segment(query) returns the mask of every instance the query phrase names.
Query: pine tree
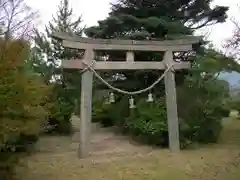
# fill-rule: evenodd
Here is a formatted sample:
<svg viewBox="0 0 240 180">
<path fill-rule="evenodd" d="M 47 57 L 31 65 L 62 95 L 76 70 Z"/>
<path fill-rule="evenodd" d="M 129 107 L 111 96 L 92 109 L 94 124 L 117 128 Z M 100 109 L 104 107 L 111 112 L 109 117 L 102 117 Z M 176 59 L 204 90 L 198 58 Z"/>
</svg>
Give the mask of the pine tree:
<svg viewBox="0 0 240 180">
<path fill-rule="evenodd" d="M 80 27 L 82 21 L 81 16 L 75 20 L 72 20 L 73 12 L 72 8 L 69 7 L 69 1 L 67 0 L 62 0 L 58 8 L 58 10 L 56 16 L 57 17 L 53 17 L 53 20 L 49 22 L 45 29 L 46 30 L 45 34 L 42 33 L 38 31 L 36 31 L 35 41 L 36 47 L 35 45 L 34 51 L 37 53 L 33 55 L 37 55 L 36 60 L 40 58 L 44 60 L 46 59 L 47 59 L 47 63 L 43 63 L 46 65 L 50 68 L 52 72 L 51 76 L 55 76 L 54 78 L 56 79 L 58 75 L 62 75 L 63 71 L 59 71 L 58 67 L 61 59 L 65 58 L 67 59 L 72 57 L 76 55 L 77 52 L 63 47 L 59 41 L 51 38 L 51 34 L 54 32 L 65 32 L 78 35 L 81 36 L 83 32 L 83 28 Z M 46 58 L 44 59 L 44 55 Z M 37 63 L 38 65 L 41 63 Z M 50 40 L 47 39 L 50 38 Z"/>
<path fill-rule="evenodd" d="M 161 0 L 142 0 L 138 1 L 134 0 L 119 0 L 118 2 L 112 5 L 112 10 L 108 18 L 102 21 L 99 21 L 99 26 L 89 28 L 87 32 L 89 36 L 94 37 L 110 38 L 117 37 L 140 38 L 153 38 L 162 39 L 178 37 L 181 35 L 192 34 L 193 31 L 200 28 L 217 23 L 224 22 L 227 16 L 225 12 L 229 9 L 227 7 L 217 6 L 212 9 L 210 5 L 211 0 L 177 0 L 173 1 Z"/>
<path fill-rule="evenodd" d="M 34 66 L 35 71 L 41 74 L 45 79 L 45 83 L 54 83 L 55 85 L 54 92 L 51 98 L 51 101 L 55 102 L 53 107 L 50 110 L 51 114 L 50 119 L 50 124 L 55 125 L 57 124 L 56 130 L 61 133 L 63 131 L 69 132 L 70 125 L 70 118 L 74 108 L 75 103 L 75 99 L 79 96 L 79 85 L 80 77 L 78 72 L 70 72 L 66 70 L 60 68 L 59 65 L 61 59 L 69 59 L 77 55 L 77 51 L 68 49 L 63 47 L 59 41 L 50 37 L 53 32 L 62 32 L 73 33 L 81 36 L 84 29 L 80 26 L 82 21 L 81 16 L 75 20 L 72 19 L 73 14 L 73 10 L 69 6 L 69 0 L 62 0 L 58 8 L 57 15 L 50 21 L 46 27 L 46 36 L 42 33 L 36 31 L 34 52 L 33 56 L 35 60 L 33 63 L 38 65 Z"/>
<path fill-rule="evenodd" d="M 159 40 L 180 38 L 187 35 L 192 35 L 195 30 L 216 23 L 224 22 L 227 16 L 226 12 L 229 8 L 222 6 L 217 6 L 211 9 L 210 4 L 211 0 L 177 0 L 173 1 L 161 0 L 142 0 L 138 1 L 134 0 L 118 0 L 118 2 L 112 5 L 111 11 L 105 20 L 99 21 L 98 25 L 86 29 L 86 33 L 89 37 L 98 38 L 105 38 L 138 39 Z M 160 75 L 153 71 L 149 72 L 142 73 L 122 72 L 126 78 L 124 81 L 119 82 L 121 87 L 129 87 L 129 90 L 140 89 L 147 86 L 157 79 L 156 78 Z M 142 52 L 136 54 L 135 58 L 139 61 L 144 60 L 161 60 L 164 54 L 160 53 L 154 53 Z M 177 73 L 177 83 L 182 83 L 186 73 Z M 114 53 L 110 55 L 112 59 L 118 59 L 119 54 Z M 181 56 L 181 57 L 185 61 L 187 56 Z M 144 81 L 140 82 L 139 79 L 147 79 Z M 163 87 L 158 87 L 158 89 L 163 89 Z"/>
</svg>

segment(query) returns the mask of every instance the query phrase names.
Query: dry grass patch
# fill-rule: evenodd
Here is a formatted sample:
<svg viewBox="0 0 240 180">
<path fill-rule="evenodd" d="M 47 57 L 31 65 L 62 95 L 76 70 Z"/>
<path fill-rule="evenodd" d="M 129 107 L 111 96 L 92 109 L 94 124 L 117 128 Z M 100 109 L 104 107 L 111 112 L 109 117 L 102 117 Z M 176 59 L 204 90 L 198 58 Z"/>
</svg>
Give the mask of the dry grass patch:
<svg viewBox="0 0 240 180">
<path fill-rule="evenodd" d="M 79 160 L 76 155 L 76 152 L 44 153 L 37 153 L 23 160 L 22 165 L 24 165 L 19 172 L 19 176 L 22 176 L 24 180 L 56 180 L 80 180 L 78 179 L 91 180 L 101 179 L 108 180 L 189 180 L 215 180 L 236 180 L 240 179 L 240 167 L 239 163 L 240 159 L 240 120 L 231 119 L 227 120 L 224 120 L 224 130 L 219 144 L 215 145 L 208 145 L 195 150 L 185 150 L 178 154 L 173 154 L 166 150 L 153 150 L 146 152 L 137 152 L 130 154 L 117 155 L 113 154 L 106 157 L 93 157 L 83 160 Z"/>
</svg>

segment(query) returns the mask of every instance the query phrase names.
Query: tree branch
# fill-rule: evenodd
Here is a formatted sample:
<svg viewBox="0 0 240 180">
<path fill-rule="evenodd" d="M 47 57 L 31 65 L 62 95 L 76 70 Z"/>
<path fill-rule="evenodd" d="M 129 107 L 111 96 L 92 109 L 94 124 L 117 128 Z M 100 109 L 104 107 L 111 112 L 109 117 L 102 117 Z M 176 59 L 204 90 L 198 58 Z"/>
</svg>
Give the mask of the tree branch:
<svg viewBox="0 0 240 180">
<path fill-rule="evenodd" d="M 3 0 L 3 2 L 0 7 L 0 20 L 2 25 L 0 35 L 4 35 L 6 39 L 10 36 L 17 37 L 25 37 L 29 36 L 30 32 L 31 32 L 30 29 L 34 30 L 31 28 L 31 24 L 33 28 L 32 20 L 35 18 L 36 12 L 31 11 L 31 10 L 26 4 L 23 0 Z"/>
</svg>

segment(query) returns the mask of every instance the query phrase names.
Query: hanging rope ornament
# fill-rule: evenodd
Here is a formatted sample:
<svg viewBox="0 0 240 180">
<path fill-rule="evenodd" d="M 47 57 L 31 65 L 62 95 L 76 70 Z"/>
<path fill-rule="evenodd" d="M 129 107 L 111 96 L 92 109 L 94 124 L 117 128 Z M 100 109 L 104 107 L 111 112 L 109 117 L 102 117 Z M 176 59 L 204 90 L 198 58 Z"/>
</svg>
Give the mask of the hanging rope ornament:
<svg viewBox="0 0 240 180">
<path fill-rule="evenodd" d="M 147 98 L 146 102 L 153 102 L 153 96 L 151 92 L 151 90 L 149 90 L 148 98 Z M 147 73 L 144 77 L 145 81 L 146 86 L 148 83 L 147 82 L 148 78 Z"/>
<path fill-rule="evenodd" d="M 129 108 L 132 109 L 136 108 L 135 104 L 134 106 L 134 100 L 132 96 L 129 100 Z"/>
<path fill-rule="evenodd" d="M 148 97 L 147 102 L 153 102 L 154 100 L 153 101 L 153 96 L 151 92 L 148 94 Z"/>
<path fill-rule="evenodd" d="M 110 94 L 109 99 L 109 103 L 114 103 L 115 101 L 115 97 L 113 92 L 111 93 Z"/>
<path fill-rule="evenodd" d="M 166 73 L 170 71 L 175 72 L 174 68 L 172 64 L 164 64 L 166 68 L 163 74 L 152 84 L 148 87 L 137 91 L 133 91 L 133 92 L 123 90 L 115 87 L 110 84 L 99 75 L 101 74 L 98 74 L 92 66 L 93 66 L 96 61 L 94 59 L 90 65 L 87 63 L 83 61 L 82 61 L 87 67 L 82 70 L 81 73 L 83 73 L 88 70 L 93 72 L 96 77 L 104 84 L 109 88 L 120 93 L 130 95 L 134 95 L 146 92 L 151 90 L 155 86 L 165 77 Z M 136 107 L 134 104 L 134 100 L 132 96 L 129 100 L 129 104 L 131 109 Z M 109 102 L 107 103 L 114 103 L 115 101 L 114 93 L 110 93 Z M 149 102 L 153 102 L 153 96 L 151 92 L 150 94 L 149 92 L 147 101 Z"/>
</svg>

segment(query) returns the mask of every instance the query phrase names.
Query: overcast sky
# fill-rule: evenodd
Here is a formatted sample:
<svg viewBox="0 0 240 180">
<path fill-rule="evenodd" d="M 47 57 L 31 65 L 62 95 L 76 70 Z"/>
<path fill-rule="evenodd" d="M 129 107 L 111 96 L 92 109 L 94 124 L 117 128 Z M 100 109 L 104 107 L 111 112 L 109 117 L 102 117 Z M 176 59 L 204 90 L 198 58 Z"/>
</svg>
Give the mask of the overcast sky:
<svg viewBox="0 0 240 180">
<path fill-rule="evenodd" d="M 88 26 L 91 26 L 96 24 L 98 20 L 101 20 L 108 16 L 110 9 L 110 2 L 112 2 L 115 0 L 70 0 L 70 4 L 73 8 L 75 15 L 80 15 L 82 14 L 84 22 L 83 23 Z M 238 4 L 240 4 L 239 0 L 214 0 L 212 5 L 220 5 L 229 6 L 230 8 L 229 13 L 228 11 L 229 18 L 226 23 L 215 25 L 206 29 L 201 30 L 198 34 L 209 34 L 209 40 L 211 40 L 216 47 L 221 48 L 223 41 L 230 37 L 233 30 L 233 25 L 230 19 L 235 17 L 240 17 L 240 13 Z M 29 5 L 39 12 L 40 17 L 38 23 L 39 27 L 42 27 L 53 17 L 51 16 L 56 14 L 57 6 L 60 2 L 60 0 L 40 0 L 42 1 L 34 0 L 25 0 Z"/>
</svg>

